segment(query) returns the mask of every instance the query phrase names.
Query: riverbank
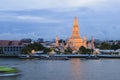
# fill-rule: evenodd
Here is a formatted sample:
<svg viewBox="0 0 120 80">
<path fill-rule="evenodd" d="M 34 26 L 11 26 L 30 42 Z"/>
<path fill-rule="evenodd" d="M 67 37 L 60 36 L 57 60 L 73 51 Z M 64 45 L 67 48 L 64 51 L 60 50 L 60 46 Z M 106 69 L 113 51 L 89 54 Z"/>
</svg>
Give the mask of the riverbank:
<svg viewBox="0 0 120 80">
<path fill-rule="evenodd" d="M 18 55 L 15 55 L 11 54 L 13 55 L 9 54 L 0 54 L 0 58 L 18 58 Z"/>
<path fill-rule="evenodd" d="M 103 54 L 95 55 L 81 54 L 55 54 L 54 56 L 53 54 L 52 56 L 56 58 L 56 57 L 59 58 L 63 57 L 72 58 L 87 58 L 91 56 L 93 57 L 102 58 L 116 58 L 120 59 L 120 55 L 107 55 Z M 23 59 L 35 58 L 44 59 L 50 57 L 48 56 L 52 57 L 51 56 L 52 55 L 42 54 L 40 55 L 0 55 L 0 58 L 25 58 Z M 52 58 L 52 59 L 53 59 L 54 58 Z"/>
<path fill-rule="evenodd" d="M 102 56 L 102 54 L 98 55 L 89 55 L 85 54 L 87 55 L 79 54 L 70 54 L 66 55 L 62 54 L 64 55 L 55 55 L 53 56 L 62 57 L 75 58 L 87 58 L 91 56 L 93 57 L 102 58 L 116 58 L 120 59 L 120 55 L 107 55 L 103 54 Z"/>
</svg>

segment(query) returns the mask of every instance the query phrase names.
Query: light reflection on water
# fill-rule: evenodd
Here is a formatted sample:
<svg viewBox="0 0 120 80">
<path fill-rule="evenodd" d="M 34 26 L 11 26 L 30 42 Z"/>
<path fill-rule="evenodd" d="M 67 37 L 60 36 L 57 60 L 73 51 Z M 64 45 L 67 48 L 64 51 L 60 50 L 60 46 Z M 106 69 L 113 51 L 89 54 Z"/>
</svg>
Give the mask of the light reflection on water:
<svg viewBox="0 0 120 80">
<path fill-rule="evenodd" d="M 71 70 L 71 74 L 72 72 L 71 77 L 72 75 L 72 80 L 80 80 L 80 66 L 81 64 L 80 59 L 75 59 L 71 60 L 71 66 L 70 64 Z"/>
<path fill-rule="evenodd" d="M 0 66 L 14 66 L 18 67 L 21 71 L 22 75 L 21 76 L 11 77 L 0 77 L 0 80 L 36 80 L 34 79 L 39 80 L 120 80 L 119 73 L 120 75 L 119 65 L 120 67 L 120 60 L 118 59 L 108 59 L 92 60 L 88 60 L 76 58 L 77 59 L 72 59 L 64 61 L 65 60 L 33 60 L 29 60 L 11 59 L 0 59 Z"/>
</svg>

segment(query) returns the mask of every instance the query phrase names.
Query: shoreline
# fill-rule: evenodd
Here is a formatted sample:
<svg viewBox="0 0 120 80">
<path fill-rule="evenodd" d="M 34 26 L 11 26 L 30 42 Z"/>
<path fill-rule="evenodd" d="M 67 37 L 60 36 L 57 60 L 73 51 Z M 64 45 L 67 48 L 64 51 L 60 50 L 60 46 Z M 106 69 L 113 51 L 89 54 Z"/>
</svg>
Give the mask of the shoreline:
<svg viewBox="0 0 120 80">
<path fill-rule="evenodd" d="M 86 58 L 90 57 L 90 56 L 99 58 L 99 59 L 103 58 L 116 59 L 120 59 L 120 55 L 89 55 L 75 54 L 58 54 L 54 55 L 51 56 L 55 57 L 59 57 L 58 58 L 64 57 L 73 58 Z M 16 55 L 12 56 L 14 55 L 6 55 L 8 56 L 4 55 L 0 55 L 0 58 L 18 58 L 19 60 L 20 56 Z M 33 55 L 29 57 L 33 59 L 36 58 L 42 59 L 42 57 L 50 56 L 52 55 L 50 55 L 44 54 L 46 55 L 41 55 L 35 56 Z M 28 58 L 24 57 L 27 59 L 30 59 Z"/>
</svg>

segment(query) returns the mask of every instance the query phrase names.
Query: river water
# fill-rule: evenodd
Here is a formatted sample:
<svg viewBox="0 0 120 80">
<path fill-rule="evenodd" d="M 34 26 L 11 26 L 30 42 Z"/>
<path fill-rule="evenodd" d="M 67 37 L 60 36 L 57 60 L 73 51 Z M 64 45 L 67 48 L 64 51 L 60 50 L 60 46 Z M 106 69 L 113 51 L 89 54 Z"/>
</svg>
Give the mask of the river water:
<svg viewBox="0 0 120 80">
<path fill-rule="evenodd" d="M 0 66 L 15 66 L 20 70 L 22 75 L 14 77 L 0 77 L 0 80 L 120 80 L 120 59 L 106 59 L 92 60 L 88 60 L 84 59 L 74 58 L 75 59 L 65 60 L 39 60 L 35 59 L 31 60 L 11 59 L 0 59 Z"/>
</svg>

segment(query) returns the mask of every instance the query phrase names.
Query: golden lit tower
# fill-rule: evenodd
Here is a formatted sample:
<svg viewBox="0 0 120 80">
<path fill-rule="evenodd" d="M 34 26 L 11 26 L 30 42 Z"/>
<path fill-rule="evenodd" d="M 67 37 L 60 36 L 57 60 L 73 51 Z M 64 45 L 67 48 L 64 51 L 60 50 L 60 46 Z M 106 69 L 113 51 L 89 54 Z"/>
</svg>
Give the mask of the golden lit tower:
<svg viewBox="0 0 120 80">
<path fill-rule="evenodd" d="M 76 17 L 74 18 L 74 22 L 72 34 L 72 38 L 80 38 L 78 25 L 78 21 Z"/>
<path fill-rule="evenodd" d="M 74 50 L 76 50 L 80 48 L 82 46 L 87 45 L 85 44 L 84 43 L 81 37 L 80 37 L 78 25 L 78 21 L 76 17 L 74 19 L 74 23 L 72 32 L 72 36 L 71 37 L 68 41 L 67 45 L 71 44 L 73 46 L 71 48 Z"/>
<path fill-rule="evenodd" d="M 57 35 L 56 37 L 56 47 L 58 47 L 59 46 L 58 37 Z"/>
</svg>

